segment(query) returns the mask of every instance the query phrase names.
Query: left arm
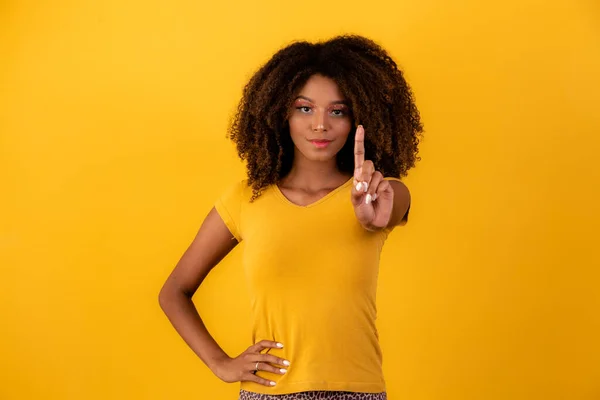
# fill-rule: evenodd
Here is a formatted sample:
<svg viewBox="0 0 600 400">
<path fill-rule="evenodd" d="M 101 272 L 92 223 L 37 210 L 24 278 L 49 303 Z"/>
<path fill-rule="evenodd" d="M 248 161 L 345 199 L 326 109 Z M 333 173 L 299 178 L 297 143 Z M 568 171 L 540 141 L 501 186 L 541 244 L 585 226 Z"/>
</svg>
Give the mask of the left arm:
<svg viewBox="0 0 600 400">
<path fill-rule="evenodd" d="M 394 181 L 389 181 L 394 193 L 392 212 L 390 220 L 387 227 L 402 226 L 407 223 L 411 200 L 410 192 L 403 182 L 392 180 Z"/>
</svg>

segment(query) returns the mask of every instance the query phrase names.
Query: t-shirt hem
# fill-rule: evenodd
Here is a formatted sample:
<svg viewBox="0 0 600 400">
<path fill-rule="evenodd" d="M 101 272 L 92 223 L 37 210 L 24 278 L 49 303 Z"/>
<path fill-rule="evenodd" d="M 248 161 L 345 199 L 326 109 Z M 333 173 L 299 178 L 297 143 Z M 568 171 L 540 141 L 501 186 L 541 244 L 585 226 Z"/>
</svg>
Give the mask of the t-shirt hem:
<svg viewBox="0 0 600 400">
<path fill-rule="evenodd" d="M 386 391 L 386 383 L 378 382 L 307 382 L 291 382 L 280 386 L 276 386 L 271 388 L 262 386 L 254 383 L 241 383 L 241 390 L 263 394 L 272 394 L 274 395 L 295 393 L 309 391 L 340 391 L 364 393 L 382 393 Z"/>
</svg>

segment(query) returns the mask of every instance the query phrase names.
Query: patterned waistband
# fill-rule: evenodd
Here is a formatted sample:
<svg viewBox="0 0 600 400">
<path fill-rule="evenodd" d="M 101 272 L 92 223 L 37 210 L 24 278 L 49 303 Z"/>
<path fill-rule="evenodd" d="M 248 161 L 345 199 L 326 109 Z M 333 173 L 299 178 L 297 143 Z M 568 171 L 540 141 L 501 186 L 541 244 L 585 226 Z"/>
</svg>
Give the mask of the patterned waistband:
<svg viewBox="0 0 600 400">
<path fill-rule="evenodd" d="M 310 391 L 295 393 L 279 395 L 262 394 L 240 390 L 239 400 L 325 400 L 387 400 L 387 396 L 385 392 L 379 393 L 343 392 L 344 391 Z"/>
</svg>

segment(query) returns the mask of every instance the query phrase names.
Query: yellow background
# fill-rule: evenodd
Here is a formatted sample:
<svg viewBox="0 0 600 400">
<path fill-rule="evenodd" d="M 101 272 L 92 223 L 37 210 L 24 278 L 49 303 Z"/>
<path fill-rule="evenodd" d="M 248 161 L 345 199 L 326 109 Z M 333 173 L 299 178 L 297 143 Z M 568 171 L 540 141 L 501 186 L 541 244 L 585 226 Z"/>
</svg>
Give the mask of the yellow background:
<svg viewBox="0 0 600 400">
<path fill-rule="evenodd" d="M 0 100 L 1 258 L 0 399 L 235 399 L 238 387 L 220 382 L 180 340 L 158 307 L 158 291 L 220 192 L 245 172 L 224 134 L 245 80 L 277 49 L 295 39 L 319 39 L 346 32 L 364 34 L 383 44 L 400 63 L 414 89 L 426 128 L 421 161 L 406 180 L 414 198 L 410 224 L 392 234 L 383 254 L 379 289 L 380 327 L 390 399 L 600 399 L 599 191 L 600 7 L 597 1 L 346 1 L 342 2 L 220 1 L 43 1 L 5 0 L 0 3 Z M 212 333 L 229 353 L 239 353 L 249 344 L 248 308 L 238 249 L 208 277 L 195 300 Z"/>
</svg>

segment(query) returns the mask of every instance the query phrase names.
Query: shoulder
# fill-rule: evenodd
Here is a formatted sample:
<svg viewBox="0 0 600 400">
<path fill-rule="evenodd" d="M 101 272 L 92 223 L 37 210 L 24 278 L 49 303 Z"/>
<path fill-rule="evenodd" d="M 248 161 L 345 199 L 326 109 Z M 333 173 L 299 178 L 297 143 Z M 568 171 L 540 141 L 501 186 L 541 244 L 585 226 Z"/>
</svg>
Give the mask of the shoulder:
<svg viewBox="0 0 600 400">
<path fill-rule="evenodd" d="M 399 189 L 408 191 L 408 190 L 407 186 L 403 183 L 401 179 L 394 177 L 384 177 L 384 180 L 388 181 L 390 184 L 394 189 L 394 190 Z"/>
<path fill-rule="evenodd" d="M 248 179 L 241 180 L 235 181 L 224 186 L 224 188 L 221 192 L 223 196 L 231 197 L 231 196 L 240 198 L 240 200 L 246 197 L 251 196 L 252 192 L 252 188 L 248 184 Z"/>
<path fill-rule="evenodd" d="M 248 184 L 248 179 L 240 180 L 224 185 L 218 194 L 216 202 L 217 208 L 226 208 L 230 210 L 240 210 L 240 207 L 250 202 L 252 195 L 252 188 Z"/>
</svg>

